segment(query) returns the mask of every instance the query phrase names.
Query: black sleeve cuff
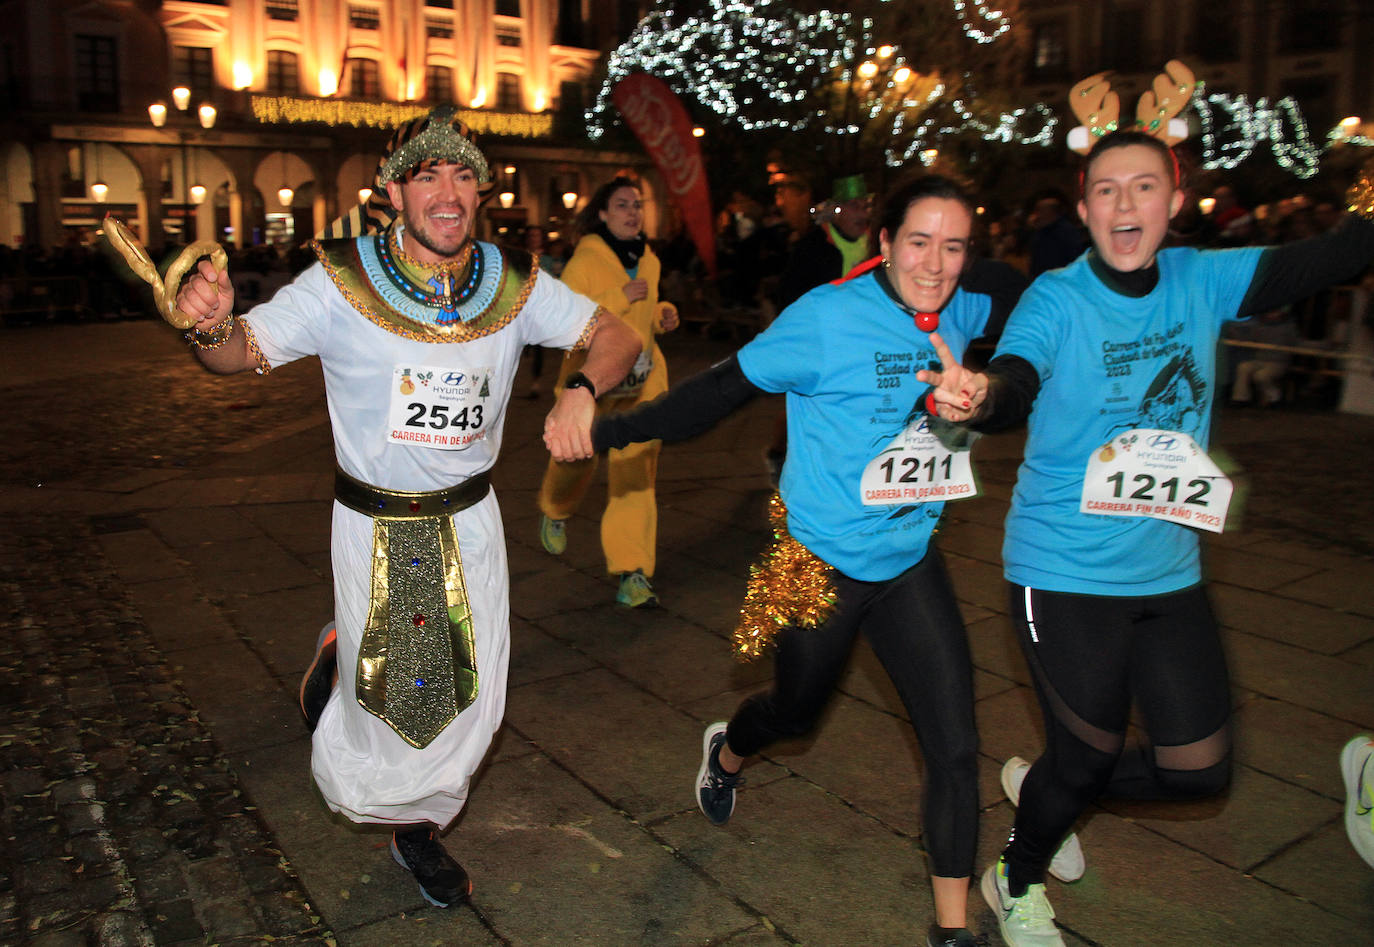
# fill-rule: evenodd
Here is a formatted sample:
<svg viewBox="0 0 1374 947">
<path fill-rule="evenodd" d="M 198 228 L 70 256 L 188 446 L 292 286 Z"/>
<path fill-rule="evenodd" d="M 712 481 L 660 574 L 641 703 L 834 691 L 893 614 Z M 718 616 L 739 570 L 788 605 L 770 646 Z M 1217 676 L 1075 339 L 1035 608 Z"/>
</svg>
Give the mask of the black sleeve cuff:
<svg viewBox="0 0 1374 947">
<path fill-rule="evenodd" d="M 594 449 L 599 453 L 654 439 L 672 442 L 688 439 L 703 433 L 761 392 L 744 374 L 733 355 L 714 366 L 689 378 L 662 395 L 627 412 L 603 415 L 593 426 L 592 436 Z"/>
<path fill-rule="evenodd" d="M 1028 361 L 1016 355 L 1001 355 L 993 359 L 986 370 L 989 381 L 988 393 L 977 419 L 968 426 L 982 433 L 992 433 L 1013 427 L 1025 420 L 1029 413 L 1040 388 L 1040 379 L 1037 371 Z"/>
</svg>

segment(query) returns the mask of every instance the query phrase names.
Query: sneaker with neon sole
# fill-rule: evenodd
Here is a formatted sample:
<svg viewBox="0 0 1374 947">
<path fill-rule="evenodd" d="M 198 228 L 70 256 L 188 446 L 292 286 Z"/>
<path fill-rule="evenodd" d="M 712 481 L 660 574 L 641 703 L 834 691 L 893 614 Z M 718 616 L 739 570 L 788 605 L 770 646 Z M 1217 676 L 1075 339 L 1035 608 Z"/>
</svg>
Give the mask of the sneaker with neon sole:
<svg viewBox="0 0 1374 947">
<path fill-rule="evenodd" d="M 541 514 L 540 521 L 539 536 L 542 546 L 546 552 L 556 556 L 561 555 L 567 548 L 566 521 L 552 519 L 545 515 Z"/>
<path fill-rule="evenodd" d="M 1374 737 L 1363 733 L 1349 741 L 1341 751 L 1341 765 L 1346 791 L 1345 826 L 1348 838 L 1358 854 L 1370 867 L 1374 867 Z"/>
<path fill-rule="evenodd" d="M 648 577 L 640 570 L 621 574 L 616 600 L 620 604 L 632 608 L 655 607 L 660 603 Z"/>
<path fill-rule="evenodd" d="M 1029 885 L 1025 894 L 1015 898 L 1011 896 L 1005 872 L 1005 863 L 1000 859 L 988 868 L 982 878 L 980 888 L 983 898 L 995 915 L 1004 942 L 1010 947 L 1065 947 L 1065 943 L 1054 922 L 1054 912 L 1048 901 L 1043 883 Z"/>
<path fill-rule="evenodd" d="M 1071 883 L 1080 879 L 1086 871 L 1085 857 L 1077 833 L 1070 833 L 1064 839 L 1048 867 L 1048 873 L 1062 882 Z M 1001 781 L 1006 796 L 1014 806 L 1018 805 L 1021 787 L 1032 765 L 1017 755 L 1006 761 L 1001 771 Z"/>
</svg>

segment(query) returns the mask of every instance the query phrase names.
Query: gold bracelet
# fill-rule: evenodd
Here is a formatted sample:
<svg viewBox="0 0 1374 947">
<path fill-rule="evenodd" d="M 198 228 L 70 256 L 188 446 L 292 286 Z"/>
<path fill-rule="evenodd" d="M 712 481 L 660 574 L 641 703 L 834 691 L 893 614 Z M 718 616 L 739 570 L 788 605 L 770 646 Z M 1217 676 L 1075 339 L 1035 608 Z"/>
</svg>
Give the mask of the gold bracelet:
<svg viewBox="0 0 1374 947">
<path fill-rule="evenodd" d="M 236 320 L 235 315 L 231 313 L 229 317 L 214 326 L 208 331 L 193 330 L 186 333 L 185 339 L 198 348 L 205 350 L 214 349 L 222 346 L 228 342 L 233 332 Z"/>
<path fill-rule="evenodd" d="M 1369 159 L 1363 166 L 1356 181 L 1350 187 L 1345 195 L 1348 210 L 1368 220 L 1374 220 L 1374 159 Z"/>
</svg>

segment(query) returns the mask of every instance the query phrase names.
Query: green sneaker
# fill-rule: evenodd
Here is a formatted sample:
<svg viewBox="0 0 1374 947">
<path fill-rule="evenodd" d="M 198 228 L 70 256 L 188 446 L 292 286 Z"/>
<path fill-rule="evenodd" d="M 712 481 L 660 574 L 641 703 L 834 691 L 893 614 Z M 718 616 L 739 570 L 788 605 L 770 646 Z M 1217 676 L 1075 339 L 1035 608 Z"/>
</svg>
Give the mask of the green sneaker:
<svg viewBox="0 0 1374 947">
<path fill-rule="evenodd" d="M 1013 898 L 1010 894 L 1003 861 L 999 858 L 985 873 L 981 881 L 982 896 L 995 915 L 1004 943 L 1010 947 L 1066 947 L 1053 919 L 1054 913 L 1045 894 L 1045 886 L 1041 884 L 1030 884 L 1024 896 Z"/>
<path fill-rule="evenodd" d="M 1345 817 L 1345 826 L 1349 840 L 1356 851 L 1365 862 L 1374 868 L 1374 738 L 1366 733 L 1349 740 L 1341 754 L 1341 764 L 1347 795 Z"/>
<path fill-rule="evenodd" d="M 565 520 L 554 520 L 541 513 L 539 535 L 541 544 L 546 551 L 552 555 L 559 556 L 566 550 L 567 542 Z"/>
<path fill-rule="evenodd" d="M 633 572 L 622 573 L 616 599 L 618 603 L 632 608 L 649 607 L 656 607 L 659 603 L 649 579 L 643 573 L 641 569 Z"/>
</svg>

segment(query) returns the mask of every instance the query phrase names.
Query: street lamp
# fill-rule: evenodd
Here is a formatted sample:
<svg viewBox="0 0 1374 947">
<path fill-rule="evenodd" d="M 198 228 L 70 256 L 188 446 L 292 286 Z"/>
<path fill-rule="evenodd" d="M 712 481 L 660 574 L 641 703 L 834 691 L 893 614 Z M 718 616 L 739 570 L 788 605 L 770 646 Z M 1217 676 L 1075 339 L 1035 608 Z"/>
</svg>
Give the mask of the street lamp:
<svg viewBox="0 0 1374 947">
<path fill-rule="evenodd" d="M 287 209 L 291 206 L 294 196 L 294 191 L 287 182 L 287 157 L 285 152 L 282 152 L 282 186 L 278 189 L 277 194 L 280 204 Z"/>
<path fill-rule="evenodd" d="M 180 145 L 182 170 L 181 184 L 184 191 L 181 202 L 184 209 L 183 225 L 189 227 L 193 218 L 189 208 L 200 205 L 205 201 L 208 191 L 205 186 L 195 181 L 190 164 L 190 152 L 194 134 L 190 129 L 190 115 L 177 121 L 176 135 Z M 195 119 L 203 130 L 213 129 L 217 119 L 217 108 L 209 102 L 202 102 L 194 109 Z M 172 88 L 170 95 L 172 103 L 178 112 L 184 113 L 189 112 L 193 93 L 189 86 L 183 84 Z M 156 129 L 167 126 L 169 111 L 166 102 L 158 100 L 148 105 L 147 110 L 150 122 Z M 182 234 L 189 238 L 191 234 Z"/>
<path fill-rule="evenodd" d="M 103 175 L 101 171 L 100 143 L 95 143 L 94 147 L 96 164 L 96 180 L 91 184 L 90 188 L 93 198 L 99 203 L 104 203 L 108 192 L 108 186 L 103 180 Z"/>
</svg>

